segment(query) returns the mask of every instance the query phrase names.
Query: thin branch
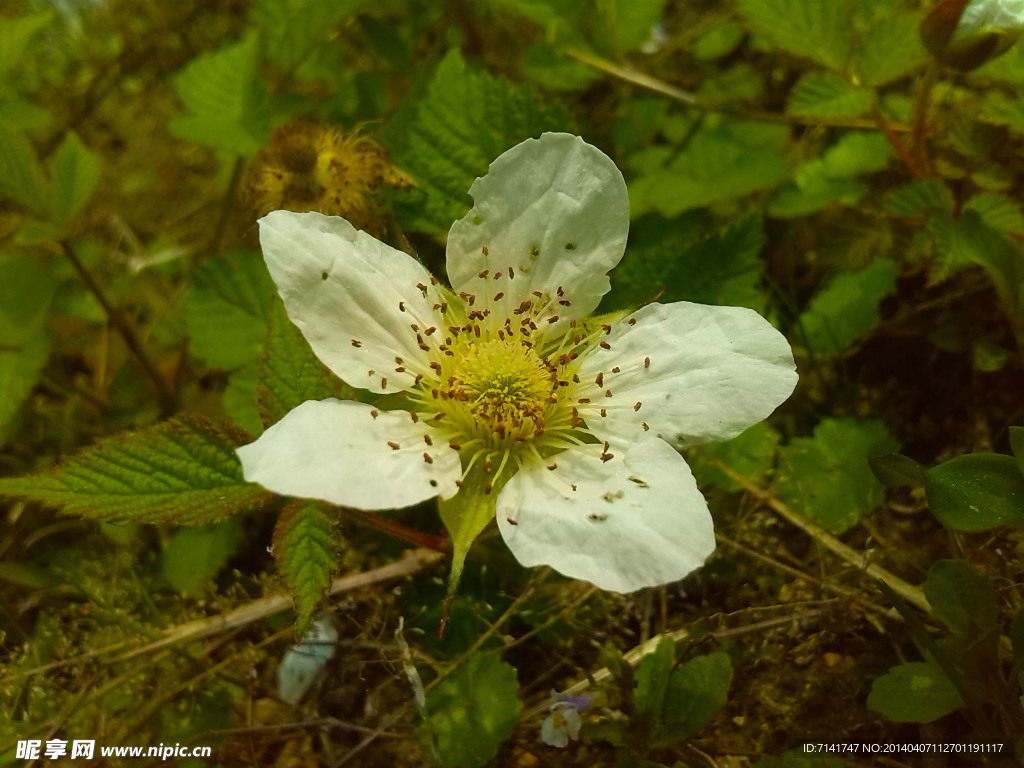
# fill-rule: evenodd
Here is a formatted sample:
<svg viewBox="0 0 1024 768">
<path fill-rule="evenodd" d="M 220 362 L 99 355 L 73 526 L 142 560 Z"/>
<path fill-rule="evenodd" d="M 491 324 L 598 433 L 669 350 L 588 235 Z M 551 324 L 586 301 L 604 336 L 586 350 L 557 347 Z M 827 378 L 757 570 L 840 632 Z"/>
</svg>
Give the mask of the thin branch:
<svg viewBox="0 0 1024 768">
<path fill-rule="evenodd" d="M 161 409 L 167 416 L 175 410 L 175 399 L 172 391 L 141 343 L 132 324 L 122 311 L 112 305 L 102 288 L 85 266 L 78 256 L 72 244 L 68 241 L 63 241 L 61 245 L 66 256 L 73 266 L 90 292 L 98 301 L 111 323 L 121 335 L 127 347 L 156 388 L 161 400 Z"/>
</svg>

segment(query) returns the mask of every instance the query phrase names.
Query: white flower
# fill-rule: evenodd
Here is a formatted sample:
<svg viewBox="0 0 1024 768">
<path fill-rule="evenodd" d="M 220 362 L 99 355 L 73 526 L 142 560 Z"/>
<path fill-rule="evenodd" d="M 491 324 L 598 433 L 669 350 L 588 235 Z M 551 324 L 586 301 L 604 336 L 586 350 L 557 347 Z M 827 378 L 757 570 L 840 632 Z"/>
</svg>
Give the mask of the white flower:
<svg viewBox="0 0 1024 768">
<path fill-rule="evenodd" d="M 715 547 L 711 515 L 678 448 L 730 438 L 771 413 L 792 392 L 797 379 L 790 346 L 765 319 L 748 309 L 686 303 L 652 304 L 614 318 L 586 320 L 610 287 L 607 273 L 622 258 L 629 224 L 624 178 L 606 155 L 571 134 L 546 134 L 503 153 L 470 190 L 476 206 L 449 230 L 446 266 L 452 289 L 444 288 L 417 261 L 337 219 L 314 213 L 273 212 L 259 222 L 264 256 L 289 314 L 321 360 L 349 384 L 381 394 L 404 393 L 409 410 L 387 410 L 345 400 L 305 401 L 239 453 L 246 478 L 280 494 L 316 498 L 365 510 L 404 507 L 436 496 L 455 545 L 454 582 L 469 544 L 495 512 L 501 535 L 523 565 L 546 565 L 609 590 L 626 592 L 679 579 L 701 565 Z"/>
</svg>

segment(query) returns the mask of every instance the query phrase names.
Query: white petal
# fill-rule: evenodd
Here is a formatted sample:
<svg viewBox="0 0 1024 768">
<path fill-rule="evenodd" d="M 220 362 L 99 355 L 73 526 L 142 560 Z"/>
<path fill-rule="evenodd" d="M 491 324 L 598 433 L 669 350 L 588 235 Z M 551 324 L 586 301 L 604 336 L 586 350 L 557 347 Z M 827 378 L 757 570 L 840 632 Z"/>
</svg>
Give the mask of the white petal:
<svg viewBox="0 0 1024 768">
<path fill-rule="evenodd" d="M 647 305 L 631 315 L 635 323 L 623 320 L 604 337 L 611 348 L 594 347 L 580 366 L 579 376 L 588 385 L 596 381 L 600 373 L 601 385 L 592 384 L 584 393 L 592 400 L 579 408 L 591 432 L 603 440 L 631 442 L 644 433 L 643 422 L 649 426 L 651 433 L 679 448 L 714 441 L 731 439 L 745 428 L 766 418 L 791 394 L 798 380 L 790 344 L 770 323 L 751 309 L 682 303 Z"/>
<path fill-rule="evenodd" d="M 420 348 L 411 324 L 416 323 L 421 330 L 442 325 L 440 315 L 431 307 L 440 302 L 426 269 L 412 258 L 359 231 L 343 219 L 313 212 L 297 213 L 282 210 L 272 212 L 259 221 L 261 242 L 265 259 L 291 320 L 298 326 L 318 357 L 336 374 L 350 384 L 376 393 L 401 391 L 412 385 L 415 373 L 429 373 L 430 354 Z M 436 344 L 437 336 L 424 337 L 427 347 Z"/>
<path fill-rule="evenodd" d="M 625 454 L 602 463 L 597 450 L 568 451 L 550 458 L 557 468 L 549 471 L 541 462 L 526 465 L 506 484 L 497 501 L 497 519 L 501 533 L 516 558 L 525 566 L 546 564 L 568 576 L 589 581 L 606 590 L 625 592 L 678 580 L 703 564 L 715 547 L 712 518 L 684 459 L 664 441 L 648 437 L 633 445 Z"/>
<path fill-rule="evenodd" d="M 335 504 L 370 510 L 406 507 L 438 495 L 447 499 L 457 492 L 461 469 L 458 455 L 436 431 L 421 421 L 414 423 L 407 411 L 378 412 L 362 403 L 329 399 L 304 402 L 263 433 L 255 442 L 237 449 L 245 479 L 282 495 L 321 499 Z M 431 436 L 433 446 L 427 445 L 423 435 Z"/>
<path fill-rule="evenodd" d="M 477 179 L 469 190 L 476 206 L 451 228 L 447 245 L 447 272 L 454 289 L 471 293 L 504 291 L 506 303 L 513 308 L 535 290 L 554 296 L 560 286 L 571 305 L 557 308 L 566 318 L 588 316 L 611 286 L 606 273 L 622 259 L 628 230 L 628 201 L 624 178 L 608 156 L 579 138 L 568 134 L 548 133 L 515 146 L 493 161 L 486 176 Z M 513 268 L 514 279 L 509 279 L 508 268 Z M 485 269 L 488 277 L 477 277 Z"/>
</svg>

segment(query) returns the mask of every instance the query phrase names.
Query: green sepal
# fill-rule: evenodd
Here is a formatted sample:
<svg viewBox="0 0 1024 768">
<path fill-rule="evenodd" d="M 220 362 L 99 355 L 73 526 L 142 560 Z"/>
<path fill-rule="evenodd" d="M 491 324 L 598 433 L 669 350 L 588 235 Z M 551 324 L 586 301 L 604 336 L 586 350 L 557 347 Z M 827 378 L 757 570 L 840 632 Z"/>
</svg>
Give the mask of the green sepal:
<svg viewBox="0 0 1024 768">
<path fill-rule="evenodd" d="M 452 551 L 452 563 L 439 631 L 439 636 L 444 630 L 450 605 L 455 596 L 469 550 L 473 542 L 495 515 L 495 504 L 497 497 L 505 483 L 511 477 L 511 473 L 505 473 L 496 480 L 492 479 L 492 474 L 484 472 L 483 461 L 477 461 L 463 480 L 459 492 L 452 498 L 439 500 L 439 512 L 451 539 Z M 490 483 L 489 493 L 484 491 Z"/>
</svg>

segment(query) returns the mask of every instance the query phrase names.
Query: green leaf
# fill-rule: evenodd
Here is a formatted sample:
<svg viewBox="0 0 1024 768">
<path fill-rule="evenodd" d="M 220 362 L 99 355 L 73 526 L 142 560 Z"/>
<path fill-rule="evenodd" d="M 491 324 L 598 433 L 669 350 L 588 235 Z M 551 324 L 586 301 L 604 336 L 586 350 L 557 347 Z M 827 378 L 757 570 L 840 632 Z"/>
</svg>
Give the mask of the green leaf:
<svg viewBox="0 0 1024 768">
<path fill-rule="evenodd" d="M 835 73 L 818 71 L 806 74 L 796 84 L 790 94 L 787 109 L 788 114 L 817 117 L 856 117 L 869 110 L 874 101 L 874 94 L 871 90 L 855 86 Z"/>
<path fill-rule="evenodd" d="M 25 399 L 35 384 L 39 374 L 49 358 L 50 338 L 48 319 L 55 288 L 49 263 L 28 258 L 0 255 L 0 445 L 6 441 L 9 430 Z"/>
<path fill-rule="evenodd" d="M 1008 198 L 1002 195 L 990 193 L 980 193 L 972 196 L 964 206 L 964 210 L 970 210 L 976 212 L 988 227 L 1004 233 L 1019 234 L 1024 233 L 1024 217 L 1019 206 Z"/>
<path fill-rule="evenodd" d="M 955 636 L 967 639 L 980 636 L 998 626 L 999 617 L 995 589 L 989 579 L 976 571 L 963 561 L 946 559 L 935 562 L 929 569 L 923 588 L 934 615 L 946 624 Z"/>
<path fill-rule="evenodd" d="M 207 260 L 194 275 L 185 302 L 185 316 L 189 331 L 191 351 L 212 366 L 227 369 L 235 368 L 258 359 L 266 333 L 269 298 L 277 291 L 262 258 L 258 253 L 238 251 Z"/>
<path fill-rule="evenodd" d="M 833 532 L 841 533 L 856 523 L 860 516 L 873 510 L 882 500 L 883 488 L 873 475 L 866 460 L 870 456 L 893 452 L 899 447 L 880 420 L 859 421 L 851 418 L 829 418 L 821 421 L 816 427 L 812 438 L 795 438 L 781 450 L 780 477 L 777 496 L 794 510 Z"/>
<path fill-rule="evenodd" d="M 562 108 L 542 108 L 529 90 L 470 68 L 457 50 L 451 50 L 440 63 L 412 120 L 391 142 L 396 164 L 416 180 L 418 188 L 399 195 L 399 202 L 417 227 L 430 232 L 443 233 L 470 209 L 468 191 L 475 178 L 485 175 L 490 162 L 506 150 L 526 139 L 548 131 L 566 130 L 569 118 Z"/>
<path fill-rule="evenodd" d="M 732 668 L 729 656 L 723 652 L 716 652 L 693 658 L 672 672 L 665 695 L 664 709 L 665 732 L 660 741 L 667 743 L 689 738 L 699 732 L 726 703 L 732 675 Z"/>
<path fill-rule="evenodd" d="M 889 487 L 911 486 L 919 487 L 924 485 L 924 470 L 919 464 L 909 457 L 894 453 L 880 456 L 869 457 L 868 462 L 871 469 L 880 482 Z"/>
<path fill-rule="evenodd" d="M 208 585 L 236 551 L 243 530 L 237 520 L 229 520 L 219 524 L 200 528 L 176 530 L 171 536 L 161 554 L 162 572 L 169 582 L 179 593 L 189 596 L 201 596 Z"/>
<path fill-rule="evenodd" d="M 335 548 L 338 538 L 336 531 L 336 516 L 318 501 L 291 501 L 280 513 L 274 531 L 272 548 L 277 567 L 295 603 L 296 619 L 295 635 L 300 638 L 309 626 L 314 612 L 331 581 L 331 574 L 338 566 Z"/>
<path fill-rule="evenodd" d="M 825 2 L 818 0 L 740 0 L 739 7 L 752 30 L 773 44 L 799 56 L 804 56 L 837 70 L 844 70 L 850 53 L 851 35 L 850 0 L 832 0 Z"/>
<path fill-rule="evenodd" d="M 1024 103 L 1018 98 L 1012 98 L 998 91 L 991 91 L 985 95 L 980 115 L 986 120 L 997 125 L 1005 125 L 1018 134 L 1024 134 Z"/>
<path fill-rule="evenodd" d="M 807 215 L 831 204 L 854 205 L 868 190 L 867 184 L 852 180 L 856 176 L 881 170 L 887 166 L 893 149 L 880 132 L 854 131 L 844 135 L 819 158 L 814 158 L 803 163 L 797 170 L 793 180 L 778 191 L 769 202 L 768 212 L 772 217 L 787 218 Z"/>
<path fill-rule="evenodd" d="M 33 38 L 50 24 L 54 16 L 53 11 L 48 10 L 41 12 L 10 18 L 0 19 L 0 40 L 4 41 L 0 49 L 0 79 L 6 78 L 21 62 Z"/>
<path fill-rule="evenodd" d="M 522 73 L 547 89 L 575 90 L 587 87 L 601 77 L 597 71 L 559 52 L 546 42 L 540 42 L 530 48 L 523 56 L 520 65 Z"/>
<path fill-rule="evenodd" d="M 251 441 L 251 437 L 229 423 L 194 415 L 182 415 L 140 431 L 108 437 L 41 474 L 18 478 L 0 478 L 0 495 L 23 496 L 60 509 L 63 513 L 114 522 L 172 523 L 195 526 L 221 521 L 238 512 L 258 507 L 272 498 L 269 492 L 244 480 L 234 448 Z"/>
<path fill-rule="evenodd" d="M 894 261 L 879 258 L 859 272 L 836 275 L 824 289 L 815 296 L 807 310 L 802 313 L 799 320 L 807 347 L 817 352 L 839 353 L 855 338 L 871 328 L 878 319 L 877 308 L 878 302 L 894 288 L 898 268 Z"/>
<path fill-rule="evenodd" d="M 736 491 L 741 487 L 709 461 L 708 457 L 719 460 L 744 477 L 755 482 L 761 479 L 773 465 L 779 442 L 779 433 L 765 422 L 760 422 L 729 441 L 705 445 L 692 452 L 688 462 L 698 483 L 702 485 L 711 485 L 725 491 Z"/>
<path fill-rule="evenodd" d="M 1024 475 L 1024 427 L 1016 426 L 1011 426 L 1009 429 L 1009 439 L 1011 450 L 1017 461 L 1019 468 Z"/>
<path fill-rule="evenodd" d="M 98 155 L 87 148 L 73 131 L 69 131 L 56 154 L 52 170 L 52 207 L 54 220 L 57 224 L 64 225 L 71 221 L 91 196 L 99 180 L 101 169 L 101 161 Z"/>
<path fill-rule="evenodd" d="M 5 196 L 22 205 L 34 213 L 41 215 L 46 213 L 48 192 L 46 177 L 39 163 L 35 150 L 28 140 L 19 132 L 0 124 L 0 196 Z"/>
<path fill-rule="evenodd" d="M 332 60 L 340 63 L 336 54 L 339 26 L 365 8 L 374 4 L 372 0 L 258 0 L 251 9 L 251 20 L 259 27 L 262 50 L 268 61 L 282 74 L 304 77 L 317 76 Z"/>
<path fill-rule="evenodd" d="M 515 695 L 518 687 L 515 669 L 490 653 L 477 653 L 429 693 L 426 698 L 426 709 L 430 719 L 416 725 L 415 733 L 426 754 L 432 753 L 431 744 L 436 744 L 444 768 L 479 768 L 496 755 L 499 744 L 512 734 L 522 705 Z"/>
<path fill-rule="evenodd" d="M 930 662 L 910 662 L 893 667 L 886 675 L 875 679 L 867 700 L 868 707 L 896 722 L 907 722 L 926 723 L 931 722 L 964 706 L 962 697 L 937 664 Z"/>
<path fill-rule="evenodd" d="M 629 52 L 641 46 L 650 36 L 653 25 L 661 19 L 666 0 L 611 0 L 611 2 L 597 4 L 599 9 L 603 9 L 602 20 L 608 33 L 615 41 L 614 51 L 618 53 Z"/>
<path fill-rule="evenodd" d="M 231 373 L 222 397 L 222 406 L 224 415 L 237 425 L 256 436 L 262 433 L 264 425 L 259 412 L 256 395 L 259 366 L 257 361 L 250 361 Z"/>
<path fill-rule="evenodd" d="M 1024 526 L 1024 479 L 1014 457 L 995 454 L 980 453 L 957 456 L 925 471 L 925 486 L 928 503 L 932 511 L 942 524 L 953 530 L 967 532 L 988 530 L 1001 525 Z"/>
<path fill-rule="evenodd" d="M 745 35 L 745 31 L 741 25 L 733 20 L 729 19 L 713 26 L 698 37 L 691 43 L 689 52 L 695 58 L 702 61 L 709 61 L 720 58 L 729 54 L 739 45 Z"/>
<path fill-rule="evenodd" d="M 642 218 L 631 228 L 629 249 L 624 260 L 616 269 L 613 276 L 614 293 L 609 297 L 609 304 L 616 308 L 633 308 L 649 300 L 663 289 L 662 302 L 690 301 L 699 303 L 742 306 L 758 309 L 763 308 L 763 296 L 759 288 L 762 264 L 759 256 L 763 243 L 763 224 L 759 213 L 752 213 L 712 236 L 694 242 L 693 228 L 687 220 L 668 221 L 655 216 Z"/>
<path fill-rule="evenodd" d="M 760 189 L 772 187 L 784 182 L 791 174 L 784 155 L 789 138 L 789 129 L 784 126 L 713 117 L 705 120 L 703 125 L 666 166 L 639 175 L 628 184 L 631 217 L 635 218 L 654 210 L 671 219 L 684 211 L 740 197 Z"/>
<path fill-rule="evenodd" d="M 269 139 L 269 125 L 266 109 L 267 92 L 259 75 L 257 35 L 251 34 L 243 40 L 215 52 L 195 58 L 175 79 L 176 91 L 186 109 L 186 114 L 173 118 L 169 129 L 177 137 L 237 156 L 253 156 Z"/>
<path fill-rule="evenodd" d="M 291 322 L 279 297 L 274 295 L 270 305 L 267 331 L 259 362 L 259 372 L 256 386 L 258 410 L 264 425 L 268 426 L 275 423 L 291 410 L 307 400 L 321 400 L 333 397 L 340 399 L 357 399 L 357 392 L 332 373 L 315 355 L 299 329 Z"/>
<path fill-rule="evenodd" d="M 674 662 L 675 643 L 671 638 L 663 637 L 655 647 L 653 651 L 642 658 L 635 672 L 633 695 L 636 708 L 653 720 L 660 719 L 665 694 Z"/>
<path fill-rule="evenodd" d="M 904 76 L 928 59 L 928 54 L 921 43 L 917 29 L 920 16 L 913 11 L 880 18 L 863 36 L 861 45 L 855 54 L 853 67 L 860 83 L 866 86 L 877 87 Z"/>
<path fill-rule="evenodd" d="M 884 212 L 893 216 L 913 218 L 920 218 L 934 210 L 951 212 L 953 208 L 953 197 L 947 185 L 939 179 L 927 179 L 909 182 L 893 190 L 887 197 L 883 205 Z"/>
</svg>

